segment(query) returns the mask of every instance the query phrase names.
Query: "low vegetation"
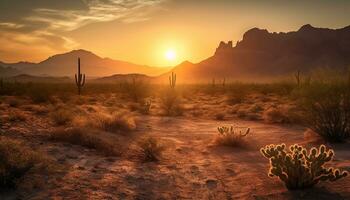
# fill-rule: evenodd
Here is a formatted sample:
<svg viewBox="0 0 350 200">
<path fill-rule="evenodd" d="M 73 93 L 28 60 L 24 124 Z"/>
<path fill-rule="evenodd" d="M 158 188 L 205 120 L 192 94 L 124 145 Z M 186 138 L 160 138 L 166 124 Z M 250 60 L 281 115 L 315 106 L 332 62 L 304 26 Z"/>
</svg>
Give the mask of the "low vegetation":
<svg viewBox="0 0 350 200">
<path fill-rule="evenodd" d="M 79 145 L 87 148 L 94 149 L 99 152 L 105 155 L 110 156 L 115 156 L 120 155 L 120 148 L 117 147 L 120 146 L 115 143 L 113 138 L 108 137 L 107 135 L 100 132 L 81 128 L 68 128 L 64 129 L 62 128 L 54 131 L 50 134 L 50 139 L 54 141 L 64 142 L 76 145 Z"/>
<path fill-rule="evenodd" d="M 350 93 L 349 86 L 350 88 L 350 83 L 342 82 L 331 82 L 329 83 L 319 82 L 315 83 L 301 91 L 302 93 L 302 105 L 301 105 L 305 112 L 306 116 L 306 121 L 309 127 L 325 139 L 330 142 L 343 142 L 350 137 Z"/>
<path fill-rule="evenodd" d="M 5 137 L 0 137 L 0 188 L 13 188 L 17 186 L 21 179 L 28 172 L 37 165 L 41 162 L 38 155 L 30 149 L 19 142 L 11 139 L 3 138 Z"/>
<path fill-rule="evenodd" d="M 71 111 L 66 108 L 57 108 L 59 109 L 52 112 L 51 113 L 51 117 L 54 123 L 59 126 L 66 125 L 70 123 L 73 120 L 74 116 Z"/>
<path fill-rule="evenodd" d="M 159 161 L 164 150 L 165 150 L 165 147 L 157 138 L 150 136 L 142 138 L 141 138 L 138 143 L 139 148 L 140 146 L 141 151 L 144 161 L 148 162 L 155 161 Z"/>
<path fill-rule="evenodd" d="M 228 127 L 225 126 L 219 127 L 218 128 L 219 135 L 216 139 L 216 143 L 220 145 L 235 147 L 239 147 L 244 145 L 245 143 L 245 137 L 249 134 L 250 130 L 250 128 L 244 128 L 232 126 Z"/>
<path fill-rule="evenodd" d="M 114 133 L 118 133 L 123 134 L 128 133 L 135 130 L 136 128 L 136 123 L 134 117 L 129 114 L 131 113 L 123 112 L 116 112 L 111 115 L 105 114 L 101 114 L 97 115 L 92 119 L 94 120 L 92 126 L 102 130 Z"/>
<path fill-rule="evenodd" d="M 301 146 L 295 144 L 290 146 L 288 151 L 285 144 L 280 145 L 269 145 L 261 149 L 262 155 L 270 160 L 270 165 L 269 176 L 272 177 L 276 176 L 285 183 L 285 186 L 289 189 L 302 189 L 311 187 L 317 184 L 321 181 L 335 181 L 348 175 L 348 173 L 344 171 L 342 173 L 339 169 L 329 168 L 325 167 L 324 165 L 332 160 L 334 156 L 334 150 L 327 150 L 325 146 L 321 145 L 318 149 L 313 147 L 309 152 Z"/>
<path fill-rule="evenodd" d="M 170 89 L 166 89 L 166 90 L 162 92 L 160 99 L 160 105 L 163 110 L 165 115 L 170 116 L 177 116 L 182 114 L 182 109 L 181 105 L 180 96 L 176 90 L 171 88 Z"/>
</svg>

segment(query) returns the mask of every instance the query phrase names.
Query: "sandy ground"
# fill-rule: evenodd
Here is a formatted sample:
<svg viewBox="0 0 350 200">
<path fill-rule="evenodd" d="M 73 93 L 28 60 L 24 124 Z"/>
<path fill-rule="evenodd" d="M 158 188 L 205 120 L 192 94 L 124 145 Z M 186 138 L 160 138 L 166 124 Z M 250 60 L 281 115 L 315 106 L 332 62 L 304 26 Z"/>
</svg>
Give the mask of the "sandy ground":
<svg viewBox="0 0 350 200">
<path fill-rule="evenodd" d="M 267 173 L 269 165 L 267 159 L 260 155 L 259 148 L 271 143 L 301 143 L 307 146 L 318 144 L 310 139 L 305 140 L 304 132 L 306 128 L 289 125 L 273 125 L 259 122 L 231 120 L 219 121 L 205 119 L 164 117 L 154 116 L 141 116 L 139 126 L 135 134 L 145 134 L 154 135 L 161 138 L 167 148 L 163 154 L 163 157 L 159 163 L 143 163 L 131 152 L 121 157 L 105 157 L 93 150 L 89 150 L 79 146 L 67 144 L 49 142 L 43 137 L 50 129 L 49 123 L 40 128 L 28 128 L 23 122 L 21 127 L 6 127 L 6 134 L 19 139 L 28 141 L 32 147 L 46 153 L 65 168 L 61 173 L 50 175 L 41 187 L 26 194 L 25 199 L 181 199 L 328 199 L 350 199 L 350 177 L 331 183 L 325 182 L 312 189 L 300 191 L 288 191 L 277 178 L 268 178 Z M 247 144 L 245 148 L 238 148 L 220 147 L 213 145 L 217 127 L 223 125 L 229 125 L 233 123 L 251 128 L 251 134 L 247 136 Z M 337 155 L 331 165 L 345 169 L 350 170 L 350 143 L 334 146 Z M 0 199 L 16 199 L 16 194 L 12 193 L 0 196 Z M 30 125 L 36 122 L 27 120 Z"/>
</svg>

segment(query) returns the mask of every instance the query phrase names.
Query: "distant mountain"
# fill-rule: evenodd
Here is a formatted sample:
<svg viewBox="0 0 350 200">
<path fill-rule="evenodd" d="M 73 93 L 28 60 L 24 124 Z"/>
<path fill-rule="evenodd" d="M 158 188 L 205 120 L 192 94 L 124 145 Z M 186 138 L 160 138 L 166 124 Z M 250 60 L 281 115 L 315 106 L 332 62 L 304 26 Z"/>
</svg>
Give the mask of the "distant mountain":
<svg viewBox="0 0 350 200">
<path fill-rule="evenodd" d="M 99 78 L 92 80 L 93 82 L 104 83 L 116 83 L 131 82 L 135 80 L 136 81 L 151 81 L 155 78 L 146 75 L 140 74 L 115 74 L 115 75 Z"/>
<path fill-rule="evenodd" d="M 186 62 L 174 67 L 172 71 L 176 72 L 178 79 L 184 81 L 189 81 L 198 80 L 209 81 L 214 78 L 219 79 L 248 80 L 257 80 L 257 78 L 265 78 L 269 79 L 289 75 L 299 70 L 304 73 L 310 72 L 315 69 L 324 67 L 340 69 L 347 69 L 350 65 L 350 26 L 339 29 L 316 28 L 309 25 L 304 25 L 298 31 L 285 33 L 271 33 L 263 29 L 254 28 L 246 32 L 243 36 L 242 41 L 238 41 L 234 47 L 232 41 L 220 43 L 213 56 L 197 64 Z M 165 80 L 170 72 L 160 76 Z"/>
<path fill-rule="evenodd" d="M 5 64 L 0 62 L 0 78 L 12 76 L 14 76 L 22 73 L 22 72 L 12 67 L 5 67 L 1 65 L 3 65 Z"/>
<path fill-rule="evenodd" d="M 8 81 L 25 82 L 32 82 L 49 83 L 62 83 L 64 82 L 69 83 L 67 82 L 73 83 L 73 80 L 68 77 L 60 77 L 42 76 L 35 76 L 24 74 L 19 74 L 19 75 L 8 77 L 5 79 Z"/>
<path fill-rule="evenodd" d="M 114 74 L 120 74 L 139 73 L 149 75 L 158 75 L 163 73 L 169 70 L 171 68 L 163 67 L 152 67 L 141 65 L 139 65 L 127 62 L 109 59 L 110 58 L 102 58 L 96 55 L 91 52 L 84 50 L 75 50 L 70 52 L 62 54 L 54 55 L 43 61 L 39 63 L 22 62 L 10 64 L 3 64 L 6 66 L 10 66 L 19 70 L 24 73 L 32 75 L 57 76 L 73 76 L 77 69 L 77 60 L 79 56 L 81 59 L 81 66 L 82 72 L 91 77 L 92 76 L 98 77 L 99 76 L 106 76 Z"/>
</svg>

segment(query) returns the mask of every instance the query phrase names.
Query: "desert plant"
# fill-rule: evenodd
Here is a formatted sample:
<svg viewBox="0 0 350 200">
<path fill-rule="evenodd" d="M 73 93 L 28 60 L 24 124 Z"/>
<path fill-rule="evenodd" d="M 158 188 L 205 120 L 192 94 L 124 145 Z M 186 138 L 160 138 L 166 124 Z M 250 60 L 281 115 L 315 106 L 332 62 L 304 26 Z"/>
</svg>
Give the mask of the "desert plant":
<svg viewBox="0 0 350 200">
<path fill-rule="evenodd" d="M 164 146 L 157 138 L 149 136 L 150 137 L 141 138 L 143 139 L 139 140 L 138 145 L 141 149 L 143 156 L 144 160 L 147 161 L 159 161 L 161 155 L 165 148 Z"/>
<path fill-rule="evenodd" d="M 22 178 L 30 169 L 34 167 L 38 160 L 36 154 L 30 149 L 24 146 L 17 141 L 1 137 L 0 140 L 0 187 L 2 188 L 6 187 L 9 188 L 16 187 L 18 180 Z"/>
<path fill-rule="evenodd" d="M 300 88 L 301 79 L 300 75 L 300 71 L 299 70 L 295 73 L 294 77 L 295 76 L 298 88 L 299 86 Z"/>
<path fill-rule="evenodd" d="M 107 156 L 115 156 L 120 154 L 120 152 L 117 147 L 118 145 L 113 142 L 115 140 L 109 139 L 106 135 L 99 132 L 80 128 L 68 128 L 64 129 L 58 129 L 50 133 L 50 139 L 54 141 L 64 142 L 68 143 L 82 146 L 87 148 L 94 149 L 102 153 Z"/>
<path fill-rule="evenodd" d="M 27 116 L 22 112 L 18 111 L 11 111 L 10 110 L 9 115 L 8 117 L 9 121 L 14 122 L 20 122 L 25 121 L 27 120 Z"/>
<path fill-rule="evenodd" d="M 169 75 L 169 84 L 171 88 L 175 88 L 176 82 L 176 75 L 173 71 L 170 77 Z"/>
<path fill-rule="evenodd" d="M 152 104 L 152 102 L 149 98 L 149 100 L 145 100 L 141 103 L 140 112 L 143 114 L 149 114 Z"/>
<path fill-rule="evenodd" d="M 114 133 L 127 133 L 135 130 L 136 128 L 136 123 L 133 117 L 131 116 L 127 113 L 123 112 L 118 112 L 120 113 L 115 113 L 111 115 L 100 115 L 96 116 L 95 122 L 95 126 L 98 128 L 102 129 L 102 130 Z"/>
<path fill-rule="evenodd" d="M 318 84 L 314 84 L 304 89 L 302 98 L 301 105 L 305 113 L 306 121 L 310 128 L 321 136 L 328 141 L 333 142 L 341 142 L 345 140 L 350 137 L 350 91 L 346 83 L 330 83 L 324 84 L 320 83 Z"/>
<path fill-rule="evenodd" d="M 249 134 L 250 130 L 250 128 L 245 128 L 233 126 L 228 127 L 226 126 L 222 126 L 217 128 L 219 135 L 216 140 L 217 143 L 221 145 L 230 146 L 237 147 L 235 146 L 240 146 L 244 144 L 244 138 Z"/>
<path fill-rule="evenodd" d="M 348 173 L 344 171 L 342 172 L 338 169 L 330 168 L 326 168 L 324 164 L 332 160 L 334 156 L 334 151 L 330 149 L 327 151 L 326 146 L 322 145 L 318 148 L 312 148 L 309 153 L 306 149 L 301 146 L 296 144 L 289 147 L 289 151 L 286 150 L 286 144 L 277 145 L 273 145 L 268 145 L 260 150 L 263 156 L 264 156 L 270 160 L 270 165 L 269 176 L 271 177 L 276 176 L 283 181 L 288 189 L 302 189 L 311 187 L 315 185 L 321 181 L 335 181 L 348 175 Z"/>
<path fill-rule="evenodd" d="M 138 80 L 134 77 L 132 77 L 132 79 L 131 83 L 127 82 L 125 83 L 124 88 L 126 93 L 131 97 L 134 102 L 142 102 L 150 93 L 150 84 L 140 79 Z"/>
<path fill-rule="evenodd" d="M 65 125 L 72 121 L 73 117 L 73 114 L 69 110 L 62 108 L 57 109 L 59 110 L 54 111 L 51 113 L 51 117 L 53 121 L 56 125 Z"/>
<path fill-rule="evenodd" d="M 4 82 L 3 78 L 0 78 L 0 95 L 3 93 L 4 89 Z"/>
<path fill-rule="evenodd" d="M 78 74 L 75 74 L 75 81 L 78 89 L 78 93 L 80 96 L 81 92 L 81 88 L 85 85 L 85 74 L 81 74 L 80 69 L 80 58 L 78 58 Z"/>
<path fill-rule="evenodd" d="M 160 99 L 161 107 L 164 111 L 166 115 L 171 116 L 181 115 L 182 113 L 182 111 L 180 103 L 180 99 L 179 95 L 177 91 L 171 88 L 172 89 L 167 89 L 162 92 Z"/>
<path fill-rule="evenodd" d="M 49 90 L 46 88 L 40 87 L 42 88 L 39 88 L 35 90 L 31 90 L 29 94 L 28 95 L 34 103 L 42 103 L 49 102 L 51 99 L 52 101 Z"/>
</svg>

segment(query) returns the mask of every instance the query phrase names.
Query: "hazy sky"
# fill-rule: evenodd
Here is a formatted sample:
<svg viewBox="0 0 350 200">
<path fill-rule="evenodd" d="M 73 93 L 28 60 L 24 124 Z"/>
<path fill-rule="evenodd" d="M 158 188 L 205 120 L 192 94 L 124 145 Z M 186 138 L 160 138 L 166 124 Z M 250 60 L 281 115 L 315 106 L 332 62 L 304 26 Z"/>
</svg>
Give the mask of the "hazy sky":
<svg viewBox="0 0 350 200">
<path fill-rule="evenodd" d="M 271 32 L 291 31 L 296 30 L 306 23 L 318 27 L 340 28 L 350 25 L 350 0 L 247 0 L 243 1 L 227 0 L 0 0 L 0 60 L 8 62 L 27 61 L 35 62 L 43 60 L 51 55 L 77 49 L 84 49 L 89 50 L 101 56 L 142 64 L 158 66 L 174 65 L 186 60 L 198 62 L 212 55 L 221 40 L 240 40 L 244 32 L 251 28 L 256 27 L 267 29 Z M 164 54 L 168 51 L 173 51 L 176 55 L 174 60 L 168 60 Z"/>
</svg>

